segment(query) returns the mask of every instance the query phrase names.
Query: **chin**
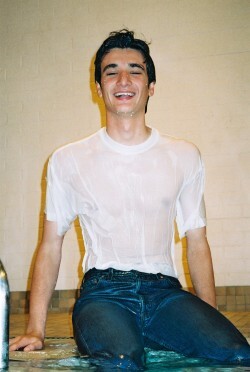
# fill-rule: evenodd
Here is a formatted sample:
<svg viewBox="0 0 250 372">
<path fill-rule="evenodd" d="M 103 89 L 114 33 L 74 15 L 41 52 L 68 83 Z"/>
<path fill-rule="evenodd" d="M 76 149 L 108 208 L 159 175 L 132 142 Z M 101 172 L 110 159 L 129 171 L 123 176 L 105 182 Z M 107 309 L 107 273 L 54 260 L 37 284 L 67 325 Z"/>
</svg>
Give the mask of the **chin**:
<svg viewBox="0 0 250 372">
<path fill-rule="evenodd" d="M 132 116 L 136 113 L 135 112 L 130 110 L 128 111 L 120 110 L 122 111 L 118 110 L 116 112 L 117 115 L 122 116 Z"/>
</svg>

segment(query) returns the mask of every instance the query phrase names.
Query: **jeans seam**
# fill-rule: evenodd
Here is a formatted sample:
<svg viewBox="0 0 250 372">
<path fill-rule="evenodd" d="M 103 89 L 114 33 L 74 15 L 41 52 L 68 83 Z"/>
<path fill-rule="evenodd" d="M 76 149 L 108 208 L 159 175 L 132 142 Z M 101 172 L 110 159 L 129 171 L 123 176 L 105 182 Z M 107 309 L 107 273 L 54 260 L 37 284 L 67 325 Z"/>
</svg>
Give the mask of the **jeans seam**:
<svg viewBox="0 0 250 372">
<path fill-rule="evenodd" d="M 89 348 L 83 335 L 82 334 L 82 333 L 79 326 L 78 327 L 78 323 L 76 320 L 75 324 L 75 328 L 76 327 L 78 331 L 78 335 L 80 336 L 81 341 L 84 345 L 85 349 L 86 348 L 88 355 L 90 355 L 91 357 L 92 354 Z"/>
</svg>

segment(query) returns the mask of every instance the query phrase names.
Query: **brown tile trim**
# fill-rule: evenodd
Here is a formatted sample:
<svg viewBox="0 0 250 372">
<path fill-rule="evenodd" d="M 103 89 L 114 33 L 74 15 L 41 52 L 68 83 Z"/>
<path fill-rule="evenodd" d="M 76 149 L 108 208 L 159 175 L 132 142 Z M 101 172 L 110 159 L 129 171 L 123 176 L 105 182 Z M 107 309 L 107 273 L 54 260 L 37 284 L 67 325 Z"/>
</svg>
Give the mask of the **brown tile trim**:
<svg viewBox="0 0 250 372">
<path fill-rule="evenodd" d="M 229 287 L 216 287 L 216 293 L 218 308 L 221 311 L 250 311 L 250 286 L 231 286 Z M 49 308 L 49 312 L 71 312 L 75 301 L 78 296 L 78 290 L 55 290 L 53 294 L 51 302 Z M 29 303 L 29 291 L 17 291 L 15 292 L 11 292 L 10 297 L 10 312 L 13 314 L 24 313 L 28 313 Z M 188 288 L 189 291 L 193 293 L 193 288 Z"/>
<path fill-rule="evenodd" d="M 217 301 L 219 310 L 224 311 L 249 311 L 250 300 L 250 296 L 249 292 L 250 290 L 250 286 L 232 286 L 228 287 L 217 287 L 216 289 Z"/>
<path fill-rule="evenodd" d="M 49 307 L 48 312 L 68 312 L 72 311 L 75 301 L 78 296 L 78 290 L 55 290 L 52 297 Z M 14 314 L 23 313 L 27 313 L 29 309 L 29 303 L 30 291 L 17 291 L 10 293 L 10 313 Z"/>
</svg>

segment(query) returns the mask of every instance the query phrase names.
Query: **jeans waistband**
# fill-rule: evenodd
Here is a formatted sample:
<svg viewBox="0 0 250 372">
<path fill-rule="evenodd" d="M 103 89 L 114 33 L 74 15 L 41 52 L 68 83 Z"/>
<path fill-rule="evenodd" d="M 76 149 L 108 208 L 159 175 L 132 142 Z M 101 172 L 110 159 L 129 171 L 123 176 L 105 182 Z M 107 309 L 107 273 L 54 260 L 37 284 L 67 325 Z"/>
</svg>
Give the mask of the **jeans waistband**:
<svg viewBox="0 0 250 372">
<path fill-rule="evenodd" d="M 146 273 L 134 270 L 128 271 L 117 270 L 112 268 L 104 269 L 106 270 L 101 270 L 94 268 L 86 272 L 83 279 L 87 280 L 95 276 L 104 276 L 109 279 L 116 278 L 128 278 L 132 279 L 132 278 L 136 279 L 139 278 L 143 280 L 147 280 L 151 281 L 158 280 L 166 278 L 170 278 L 169 276 L 161 274 L 161 273 L 154 274 L 150 273 Z M 174 279 L 178 280 L 179 279 L 173 278 Z"/>
</svg>

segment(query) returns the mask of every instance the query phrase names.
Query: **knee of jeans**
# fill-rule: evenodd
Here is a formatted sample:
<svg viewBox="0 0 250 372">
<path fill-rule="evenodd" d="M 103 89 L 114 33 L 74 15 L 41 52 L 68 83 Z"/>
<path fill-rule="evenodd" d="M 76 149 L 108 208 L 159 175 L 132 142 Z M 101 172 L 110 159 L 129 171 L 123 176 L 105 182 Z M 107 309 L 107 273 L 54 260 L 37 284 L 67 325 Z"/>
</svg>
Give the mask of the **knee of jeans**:
<svg viewBox="0 0 250 372">
<path fill-rule="evenodd" d="M 218 350 L 217 358 L 216 359 L 220 360 L 223 362 L 229 362 L 233 364 L 240 364 L 238 365 L 245 363 L 245 362 L 250 363 L 250 346 L 247 344 L 240 344 L 236 343 L 226 348 L 227 349 L 222 348 Z"/>
<path fill-rule="evenodd" d="M 250 346 L 247 344 L 243 344 L 245 345 L 236 345 L 234 348 L 233 361 L 240 364 L 243 362 L 248 361 L 250 365 Z"/>
<path fill-rule="evenodd" d="M 144 350 L 142 353 L 138 354 L 137 353 L 132 355 L 120 354 L 116 356 L 109 353 L 103 352 L 99 352 L 92 356 L 93 359 L 93 357 L 100 361 L 101 362 L 103 367 L 110 368 L 114 368 L 134 370 L 144 370 L 145 364 L 145 355 Z"/>
<path fill-rule="evenodd" d="M 98 361 L 103 361 L 107 369 L 108 366 L 117 367 L 124 369 L 139 370 L 144 368 L 146 359 L 143 345 L 141 345 L 130 343 L 128 348 L 128 345 L 124 345 L 122 349 L 121 345 L 117 348 L 113 345 L 114 349 L 110 348 L 106 349 L 104 345 L 104 347 L 99 346 L 98 348 L 94 347 L 89 348 L 81 331 L 76 331 L 77 327 L 78 328 L 76 323 L 74 328 L 75 328 L 74 336 L 78 349 L 78 350 L 81 355 L 90 356 L 94 360 Z"/>
</svg>

